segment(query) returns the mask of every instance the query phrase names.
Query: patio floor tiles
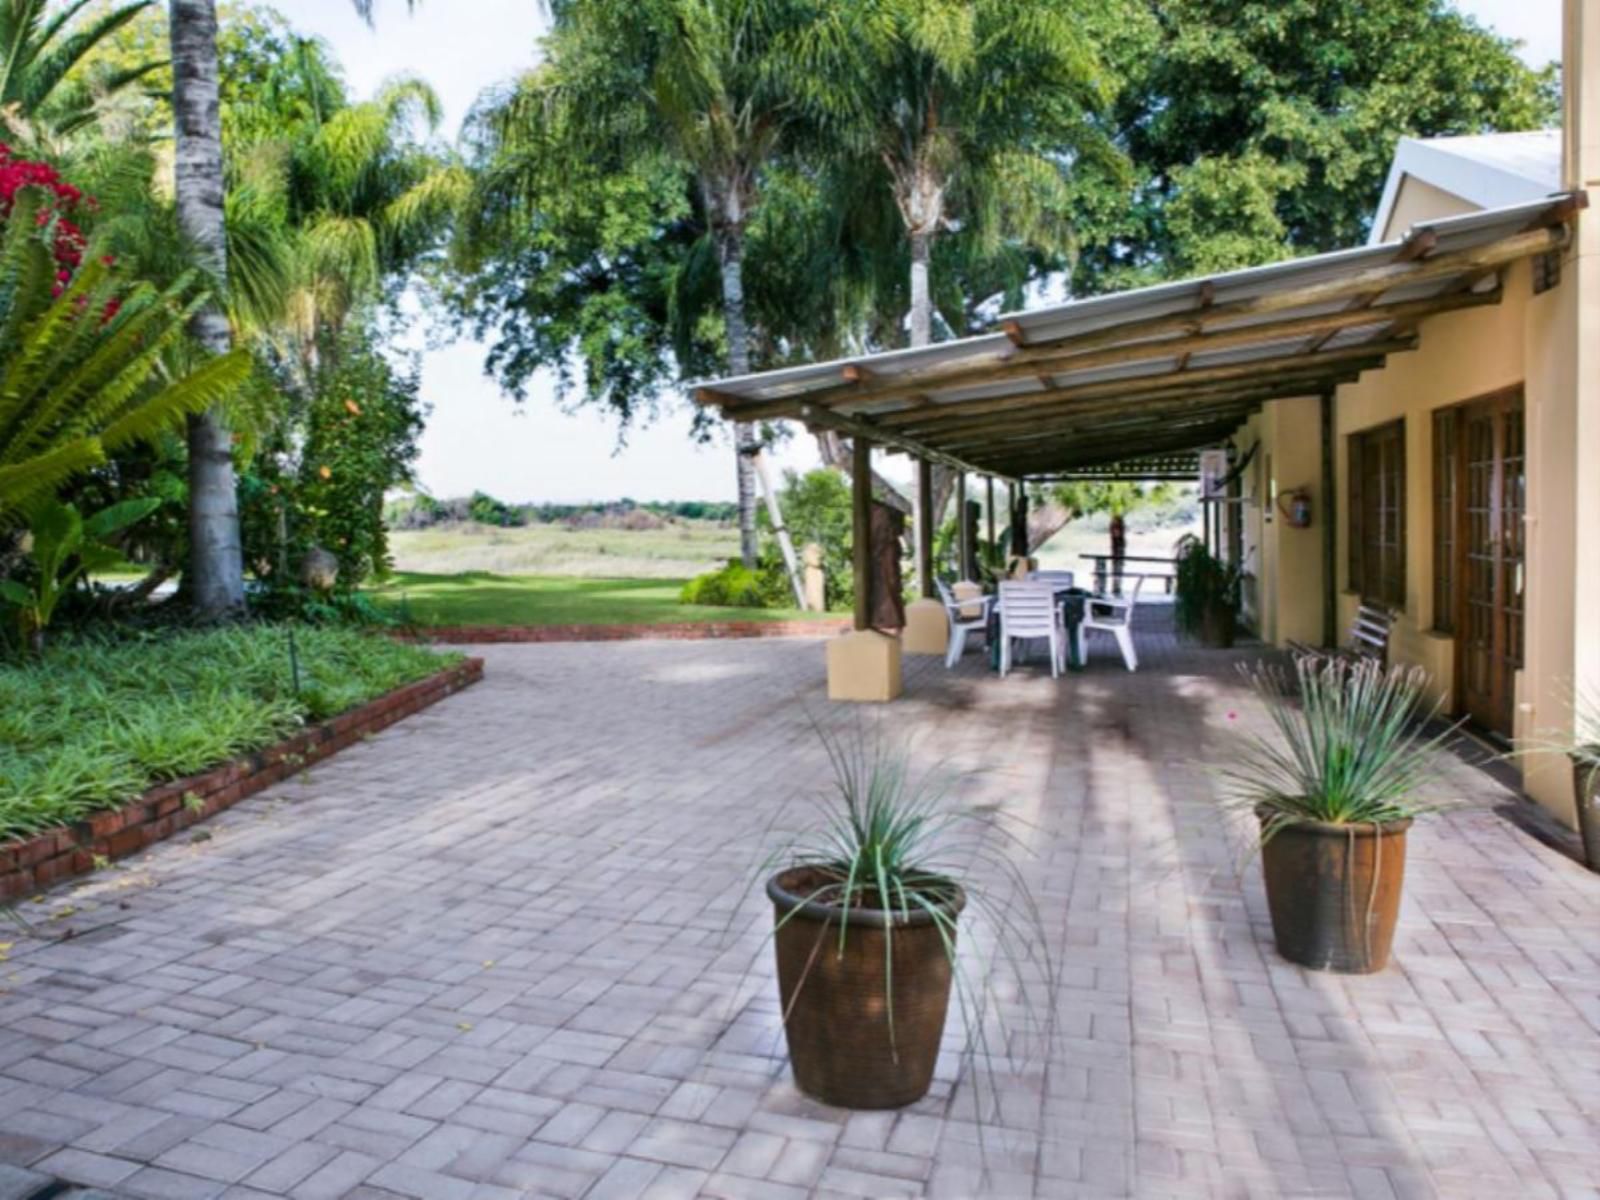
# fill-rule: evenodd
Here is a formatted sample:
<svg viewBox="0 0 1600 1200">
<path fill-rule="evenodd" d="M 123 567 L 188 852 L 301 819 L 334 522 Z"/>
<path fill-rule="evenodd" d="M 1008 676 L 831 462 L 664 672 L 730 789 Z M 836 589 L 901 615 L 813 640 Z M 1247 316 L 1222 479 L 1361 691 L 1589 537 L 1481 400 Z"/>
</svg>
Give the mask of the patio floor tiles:
<svg viewBox="0 0 1600 1200">
<path fill-rule="evenodd" d="M 948 674 L 937 660 L 907 660 L 907 698 L 886 710 L 829 707 L 822 698 L 822 650 L 814 640 L 490 647 L 486 682 L 221 815 L 205 844 L 169 843 L 26 911 L 46 935 L 73 928 L 72 940 L 17 939 L 0 988 L 0 1162 L 126 1196 L 574 1197 L 1039 1196 L 1570 1196 L 1600 1180 L 1600 882 L 1492 810 L 1512 800 L 1480 772 L 1442 758 L 1433 787 L 1480 803 L 1415 829 L 1394 967 L 1364 979 L 1308 974 L 1276 958 L 1245 826 L 1217 815 L 1215 771 L 1241 730 L 1265 725 L 1233 669 L 1256 652 L 1198 652 L 1147 623 L 1136 675 L 1095 647 L 1089 670 L 1052 682 L 1036 663 L 1000 682 L 973 655 Z M 1055 996 L 1029 1012 L 1007 992 L 990 1033 L 1017 1053 L 974 1075 L 954 1014 L 931 1096 L 904 1112 L 846 1114 L 797 1093 L 785 1067 L 762 894 L 748 884 L 765 838 L 796 828 L 827 775 L 813 719 L 846 733 L 879 725 L 960 772 L 959 796 L 1014 811 L 1053 960 Z M 987 935 L 969 925 L 966 949 L 982 953 Z"/>
</svg>

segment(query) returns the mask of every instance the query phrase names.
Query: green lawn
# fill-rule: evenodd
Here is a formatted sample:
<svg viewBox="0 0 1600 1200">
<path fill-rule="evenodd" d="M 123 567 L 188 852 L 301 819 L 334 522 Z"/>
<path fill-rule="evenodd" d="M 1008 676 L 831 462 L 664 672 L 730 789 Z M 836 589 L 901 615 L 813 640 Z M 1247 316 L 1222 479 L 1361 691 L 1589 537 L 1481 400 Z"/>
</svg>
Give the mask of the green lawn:
<svg viewBox="0 0 1600 1200">
<path fill-rule="evenodd" d="M 487 625 L 518 626 L 578 624 L 649 624 L 725 620 L 776 620 L 804 617 L 796 610 L 733 608 L 686 605 L 677 600 L 684 581 L 659 579 L 585 579 L 568 576 L 500 575 L 484 572 L 468 572 L 450 575 L 401 572 L 369 593 L 381 606 L 417 624 L 427 626 Z"/>
</svg>

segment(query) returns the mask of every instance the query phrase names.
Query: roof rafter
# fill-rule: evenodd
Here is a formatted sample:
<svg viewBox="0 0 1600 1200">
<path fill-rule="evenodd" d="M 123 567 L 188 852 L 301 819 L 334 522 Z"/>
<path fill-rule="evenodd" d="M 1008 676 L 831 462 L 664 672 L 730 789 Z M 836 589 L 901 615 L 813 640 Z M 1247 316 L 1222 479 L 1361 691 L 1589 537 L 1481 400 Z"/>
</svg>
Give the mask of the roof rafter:
<svg viewBox="0 0 1600 1200">
<path fill-rule="evenodd" d="M 1416 349 L 1416 336 L 1361 343 L 1310 354 L 1297 351 L 1289 354 L 1260 357 L 1241 362 L 1177 372 L 1154 373 L 1051 390 L 938 404 L 915 410 L 883 414 L 874 418 L 874 423 L 887 428 L 908 427 L 926 428 L 948 418 L 1048 407 L 1070 399 L 1110 398 L 1156 389 L 1168 384 L 1178 387 L 1278 373 L 1280 369 L 1329 365 L 1331 374 L 1342 373 L 1350 360 L 1377 358 Z"/>
</svg>

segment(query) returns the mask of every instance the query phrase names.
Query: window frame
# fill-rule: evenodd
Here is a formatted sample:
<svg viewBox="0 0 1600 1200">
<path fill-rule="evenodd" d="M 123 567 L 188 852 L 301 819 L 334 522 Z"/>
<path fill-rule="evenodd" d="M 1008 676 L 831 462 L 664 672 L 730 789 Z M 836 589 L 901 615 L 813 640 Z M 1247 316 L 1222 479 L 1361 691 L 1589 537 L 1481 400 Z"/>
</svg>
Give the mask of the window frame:
<svg viewBox="0 0 1600 1200">
<path fill-rule="evenodd" d="M 1406 607 L 1406 518 L 1407 478 L 1405 417 L 1348 434 L 1347 447 L 1349 534 L 1346 563 L 1349 588 L 1367 602 L 1381 604 L 1397 612 Z"/>
</svg>

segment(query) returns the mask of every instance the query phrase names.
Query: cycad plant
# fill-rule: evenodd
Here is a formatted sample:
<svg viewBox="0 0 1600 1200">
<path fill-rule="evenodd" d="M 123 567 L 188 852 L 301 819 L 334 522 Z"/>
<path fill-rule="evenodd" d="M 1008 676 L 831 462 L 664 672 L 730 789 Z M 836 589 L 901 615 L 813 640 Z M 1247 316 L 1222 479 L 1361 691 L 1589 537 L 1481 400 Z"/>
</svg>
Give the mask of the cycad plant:
<svg viewBox="0 0 1600 1200">
<path fill-rule="evenodd" d="M 127 562 L 112 540 L 157 509 L 162 501 L 154 497 L 123 501 L 84 517 L 75 506 L 52 498 L 33 507 L 29 514 L 29 538 L 26 556 L 31 568 L 29 581 L 0 577 L 0 600 L 17 608 L 21 637 L 35 654 L 43 650 L 45 632 L 61 600 L 85 577 L 124 566 Z"/>
<path fill-rule="evenodd" d="M 58 265 L 38 228 L 46 198 L 31 187 L 20 190 L 0 238 L 0 524 L 14 518 L 20 506 L 53 490 L 74 474 L 103 463 L 109 453 L 136 441 L 148 440 L 180 417 L 221 401 L 248 376 L 251 361 L 243 352 L 224 354 L 182 374 L 167 370 L 164 357 L 204 298 L 189 294 L 190 277 L 163 292 L 142 283 L 127 289 L 108 260 L 91 255 L 74 276 Z"/>
</svg>

